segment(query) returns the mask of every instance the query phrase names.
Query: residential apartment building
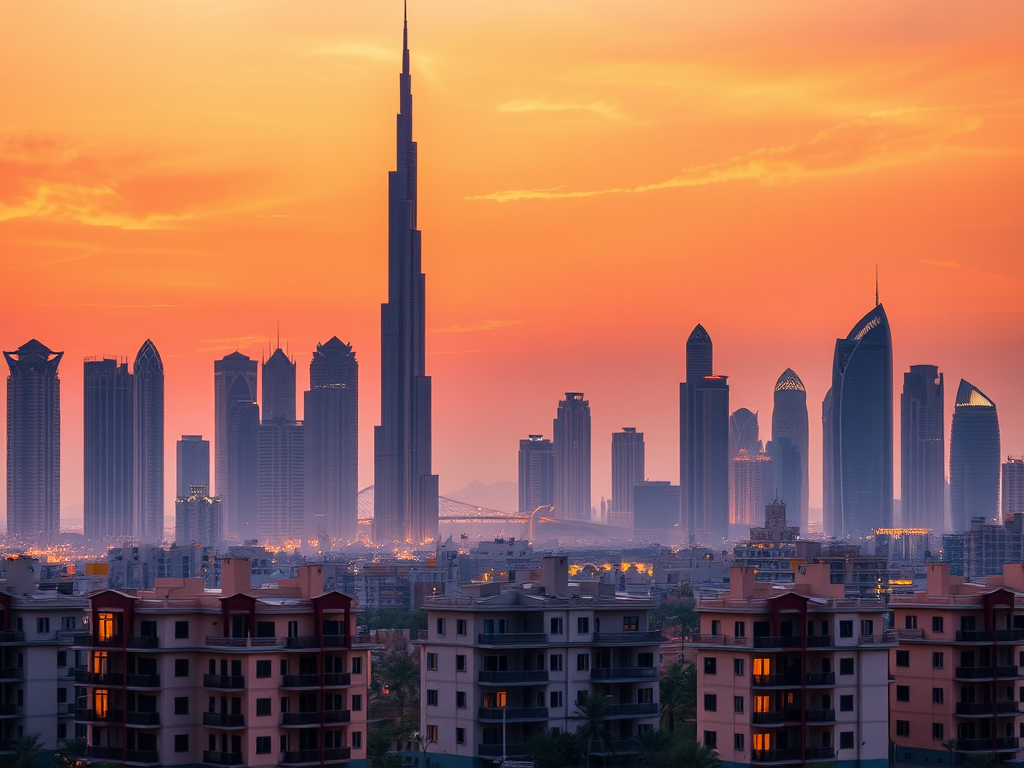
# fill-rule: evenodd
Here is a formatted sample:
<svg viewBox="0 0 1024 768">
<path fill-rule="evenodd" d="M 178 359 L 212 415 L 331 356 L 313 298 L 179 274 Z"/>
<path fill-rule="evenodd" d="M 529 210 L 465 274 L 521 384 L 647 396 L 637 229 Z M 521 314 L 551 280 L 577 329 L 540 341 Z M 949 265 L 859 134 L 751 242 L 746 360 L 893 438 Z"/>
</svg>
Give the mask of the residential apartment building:
<svg viewBox="0 0 1024 768">
<path fill-rule="evenodd" d="M 419 642 L 421 669 L 421 730 L 431 763 L 446 768 L 483 768 L 505 758 L 525 757 L 527 740 L 534 734 L 549 729 L 575 731 L 583 720 L 575 715 L 577 703 L 592 695 L 608 699 L 608 723 L 619 757 L 632 753 L 631 739 L 643 731 L 657 727 L 659 716 L 659 649 L 662 632 L 649 630 L 649 613 L 655 607 L 652 599 L 616 593 L 614 584 L 569 581 L 569 565 L 566 557 L 543 557 L 540 582 L 485 582 L 462 586 L 462 596 L 436 598 L 427 602 L 428 629 Z M 590 754 L 611 756 L 606 746 L 594 744 Z"/>
<path fill-rule="evenodd" d="M 81 692 L 75 712 L 76 730 L 88 741 L 88 757 L 117 764 L 175 766 L 323 766 L 365 759 L 367 694 L 370 671 L 369 649 L 355 635 L 353 598 L 338 592 L 324 593 L 321 566 L 300 566 L 297 578 L 279 580 L 272 588 L 252 589 L 249 559 L 228 557 L 221 562 L 221 591 L 206 590 L 202 579 L 157 579 L 154 589 L 131 595 L 107 589 L 90 597 L 90 631 L 77 639 L 77 646 L 87 665 L 75 673 Z"/>
<path fill-rule="evenodd" d="M 838 766 L 887 766 L 888 730 L 888 654 L 896 645 L 896 633 L 883 629 L 886 608 L 883 602 L 844 597 L 843 585 L 830 583 L 828 564 L 800 565 L 793 585 L 781 586 L 758 582 L 753 567 L 732 567 L 728 592 L 700 596 L 697 608 L 700 615 L 700 632 L 689 645 L 697 650 L 697 740 L 717 750 L 725 766 L 794 765 L 838 759 Z"/>
<path fill-rule="evenodd" d="M 926 588 L 911 595 L 894 596 L 891 602 L 900 645 L 890 650 L 890 670 L 896 679 L 890 690 L 890 737 L 895 745 L 895 759 L 901 763 L 935 763 L 949 760 L 946 744 L 956 738 L 956 751 L 964 755 L 974 753 L 994 754 L 998 762 L 1019 761 L 1024 724 L 1020 701 L 1024 699 L 1024 674 L 1020 671 L 1024 656 L 1024 564 L 1005 564 L 1002 576 L 989 577 L 985 583 L 966 583 L 962 577 L 951 576 L 949 563 L 928 564 Z"/>
</svg>

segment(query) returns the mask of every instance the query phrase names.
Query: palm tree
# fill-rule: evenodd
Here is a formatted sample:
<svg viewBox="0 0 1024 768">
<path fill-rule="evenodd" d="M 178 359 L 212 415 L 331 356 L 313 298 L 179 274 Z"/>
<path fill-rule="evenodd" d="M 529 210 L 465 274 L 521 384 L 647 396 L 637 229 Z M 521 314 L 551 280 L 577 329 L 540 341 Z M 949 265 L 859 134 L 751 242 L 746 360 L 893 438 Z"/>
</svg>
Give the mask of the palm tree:
<svg viewBox="0 0 1024 768">
<path fill-rule="evenodd" d="M 958 742 L 957 738 L 953 737 L 948 740 L 941 743 L 941 746 L 949 751 L 950 766 L 954 765 L 954 753 L 957 748 Z"/>
<path fill-rule="evenodd" d="M 13 741 L 12 747 L 13 753 L 3 759 L 3 768 L 36 768 L 37 762 L 43 746 L 40 742 L 40 733 L 24 734 Z"/>
<path fill-rule="evenodd" d="M 711 747 L 701 744 L 692 739 L 684 739 L 671 751 L 669 760 L 666 764 L 678 768 L 720 768 L 722 764 L 717 752 Z"/>
<path fill-rule="evenodd" d="M 592 746 L 603 747 L 605 751 L 614 752 L 615 744 L 615 739 L 608 727 L 606 720 L 609 714 L 610 705 L 607 697 L 596 695 L 589 695 L 577 702 L 574 717 L 583 719 L 583 723 L 577 727 L 576 732 L 582 742 L 583 758 L 583 766 L 589 766 L 589 756 Z"/>
<path fill-rule="evenodd" d="M 654 768 L 660 755 L 666 751 L 671 743 L 671 735 L 665 731 L 658 729 L 652 729 L 639 734 L 635 740 L 637 751 L 636 764 L 637 768 Z"/>
<path fill-rule="evenodd" d="M 415 704 L 419 697 L 419 682 L 420 678 L 418 665 L 412 657 L 405 653 L 396 653 L 385 658 L 374 667 L 376 682 L 375 688 L 380 691 L 376 704 L 395 707 L 398 721 L 404 722 L 406 707 Z"/>
<path fill-rule="evenodd" d="M 401 768 L 401 757 L 393 752 L 393 747 L 397 741 L 404 739 L 413 731 L 410 725 L 399 722 L 389 724 L 370 730 L 367 734 L 367 758 L 370 768 Z"/>
<path fill-rule="evenodd" d="M 65 747 L 57 752 L 55 764 L 58 768 L 85 768 L 86 764 L 83 758 L 85 757 L 87 744 L 85 738 L 65 739 Z"/>
<path fill-rule="evenodd" d="M 670 666 L 661 679 L 660 686 L 661 717 L 663 726 L 670 734 L 674 732 L 678 724 L 696 718 L 696 668 L 692 664 L 677 662 Z"/>
<path fill-rule="evenodd" d="M 579 735 L 565 731 L 555 732 L 551 730 L 537 732 L 526 741 L 526 751 L 532 757 L 535 768 L 562 768 L 579 765 L 583 757 L 582 743 Z"/>
</svg>

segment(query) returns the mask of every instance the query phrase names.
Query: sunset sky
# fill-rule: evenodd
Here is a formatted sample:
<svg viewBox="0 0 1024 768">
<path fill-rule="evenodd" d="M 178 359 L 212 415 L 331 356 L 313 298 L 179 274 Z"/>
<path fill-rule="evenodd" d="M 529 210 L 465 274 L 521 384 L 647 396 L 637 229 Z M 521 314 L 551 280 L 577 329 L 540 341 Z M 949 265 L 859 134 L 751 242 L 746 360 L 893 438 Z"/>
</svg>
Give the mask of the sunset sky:
<svg viewBox="0 0 1024 768">
<path fill-rule="evenodd" d="M 557 403 L 566 391 L 584 391 L 593 414 L 593 503 L 610 494 L 610 433 L 628 424 L 646 433 L 648 478 L 678 481 L 678 384 L 684 377 L 684 340 L 698 321 L 712 334 L 716 372 L 729 375 L 732 407 L 759 411 L 762 439 L 770 438 L 772 389 L 777 376 L 791 366 L 806 383 L 811 427 L 811 506 L 821 506 L 821 401 L 829 385 L 833 346 L 873 304 L 876 263 L 894 342 L 896 491 L 899 495 L 899 392 L 909 364 L 936 363 L 946 375 L 947 446 L 953 398 L 963 376 L 998 404 L 1003 455 L 1024 453 L 1024 3 L 692 2 L 411 0 L 409 15 L 428 321 L 427 364 L 434 391 L 434 466 L 444 493 L 476 481 L 515 480 L 518 438 L 550 432 Z M 373 426 L 379 423 L 379 304 L 386 299 L 386 183 L 394 158 L 402 9 L 400 0 L 136 0 L 0 4 L 0 347 L 11 351 L 32 337 L 62 351 L 62 503 L 65 520 L 82 516 L 82 360 L 94 355 L 130 357 L 151 337 L 163 356 L 167 374 L 166 463 L 167 523 L 173 514 L 174 442 L 182 433 L 213 434 L 213 361 L 236 348 L 259 359 L 279 326 L 306 388 L 311 350 L 333 335 L 353 344 L 360 364 L 360 484 L 373 483 Z"/>
</svg>

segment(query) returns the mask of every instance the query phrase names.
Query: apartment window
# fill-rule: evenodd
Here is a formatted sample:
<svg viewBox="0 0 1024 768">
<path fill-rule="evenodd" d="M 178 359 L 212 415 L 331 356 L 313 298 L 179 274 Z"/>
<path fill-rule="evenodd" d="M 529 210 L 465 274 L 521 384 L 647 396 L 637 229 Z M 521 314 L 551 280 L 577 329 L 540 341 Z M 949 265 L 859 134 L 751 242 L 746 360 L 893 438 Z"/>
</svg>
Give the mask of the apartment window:
<svg viewBox="0 0 1024 768">
<path fill-rule="evenodd" d="M 944 723 L 933 723 L 932 727 L 933 735 L 933 739 L 938 740 L 944 740 Z"/>
<path fill-rule="evenodd" d="M 272 664 L 270 660 L 256 660 L 256 678 L 269 678 L 272 674 Z"/>
<path fill-rule="evenodd" d="M 256 716 L 271 716 L 271 698 L 258 698 L 256 701 Z"/>
<path fill-rule="evenodd" d="M 590 669 L 590 657 L 589 653 L 579 653 L 577 656 L 577 671 L 586 671 Z"/>
<path fill-rule="evenodd" d="M 175 715 L 185 715 L 189 714 L 189 697 L 185 696 L 183 697 L 174 697 L 174 711 Z"/>
<path fill-rule="evenodd" d="M 932 631 L 935 632 L 940 633 L 944 632 L 944 618 L 941 616 L 934 616 L 932 619 Z"/>
<path fill-rule="evenodd" d="M 174 737 L 174 750 L 176 753 L 181 752 L 189 752 L 189 739 L 188 734 L 176 734 Z"/>
<path fill-rule="evenodd" d="M 549 670 L 553 672 L 561 672 L 563 669 L 563 659 L 561 654 L 551 654 L 549 657 Z"/>
<path fill-rule="evenodd" d="M 262 638 L 271 638 L 276 637 L 276 622 L 260 621 L 256 623 L 256 636 Z"/>
<path fill-rule="evenodd" d="M 67 727 L 66 723 L 58 723 L 57 728 L 57 737 L 60 741 L 67 738 Z"/>
<path fill-rule="evenodd" d="M 438 653 L 426 653 L 426 666 L 427 670 L 438 670 Z"/>
<path fill-rule="evenodd" d="M 721 634 L 721 622 L 718 620 L 712 620 L 711 625 L 711 635 L 717 635 Z"/>
<path fill-rule="evenodd" d="M 174 677 L 187 677 L 189 674 L 189 659 L 174 659 Z"/>
<path fill-rule="evenodd" d="M 896 667 L 910 667 L 909 659 L 910 660 L 909 654 L 909 650 L 896 650 Z"/>
<path fill-rule="evenodd" d="M 427 692 L 427 702 L 426 702 L 428 706 L 438 706 L 438 690 L 434 689 L 428 689 Z"/>
<path fill-rule="evenodd" d="M 905 629 L 917 629 L 917 616 L 907 615 L 905 618 Z"/>
<path fill-rule="evenodd" d="M 175 639 L 187 639 L 189 636 L 189 622 L 185 620 L 175 622 L 175 631 L 174 635 Z"/>
<path fill-rule="evenodd" d="M 717 674 L 717 659 L 713 657 L 705 657 L 704 662 L 704 674 Z"/>
<path fill-rule="evenodd" d="M 712 749 L 717 749 L 717 731 L 709 731 L 705 730 L 703 733 L 704 741 L 704 745 Z"/>
<path fill-rule="evenodd" d="M 901 737 L 905 737 L 910 735 L 909 721 L 905 720 L 896 720 L 896 735 Z"/>
<path fill-rule="evenodd" d="M 589 617 L 577 617 L 577 633 L 582 635 L 590 633 L 590 621 Z"/>
<path fill-rule="evenodd" d="M 854 710 L 854 699 L 853 695 L 843 695 L 839 697 L 840 701 L 840 711 L 846 712 Z"/>
<path fill-rule="evenodd" d="M 854 675 L 854 659 L 852 658 L 840 658 L 839 669 L 840 675 Z"/>
<path fill-rule="evenodd" d="M 73 630 L 77 628 L 77 621 L 76 617 L 73 616 L 69 617 L 61 617 L 61 629 L 66 630 Z"/>
<path fill-rule="evenodd" d="M 444 636 L 446 633 L 446 618 L 437 618 L 436 623 L 436 634 L 439 636 Z"/>
<path fill-rule="evenodd" d="M 704 711 L 717 711 L 717 694 L 704 694 Z"/>
<path fill-rule="evenodd" d="M 57 651 L 57 667 L 67 667 L 67 651 Z"/>
<path fill-rule="evenodd" d="M 577 691 L 576 704 L 578 705 L 584 702 L 588 699 L 589 695 L 589 691 L 585 689 L 581 689 Z"/>
<path fill-rule="evenodd" d="M 903 685 L 896 685 L 896 701 L 901 702 L 910 702 L 910 687 Z"/>
<path fill-rule="evenodd" d="M 844 731 L 839 733 L 839 745 L 840 749 L 850 749 L 854 748 L 854 731 Z"/>
<path fill-rule="evenodd" d="M 654 667 L 654 654 L 650 652 L 637 653 L 637 667 Z"/>
<path fill-rule="evenodd" d="M 62 687 L 57 689 L 57 700 L 58 704 L 67 702 L 67 693 L 68 689 Z"/>
<path fill-rule="evenodd" d="M 839 632 L 841 638 L 853 638 L 853 620 L 842 620 L 839 622 L 840 634 Z"/>
<path fill-rule="evenodd" d="M 360 749 L 362 744 L 362 735 L 361 731 L 356 731 L 352 733 L 351 742 L 352 740 L 352 749 Z"/>
<path fill-rule="evenodd" d="M 287 622 L 287 637 L 294 638 L 299 636 L 298 632 L 299 632 L 298 628 L 299 622 L 295 620 L 291 620 Z"/>
<path fill-rule="evenodd" d="M 357 675 L 362 674 L 362 657 L 357 656 L 352 658 L 351 672 L 353 675 Z"/>
<path fill-rule="evenodd" d="M 561 635 L 564 631 L 563 619 L 559 617 L 550 617 L 550 635 Z"/>
<path fill-rule="evenodd" d="M 734 633 L 735 637 L 745 637 L 745 622 L 737 621 L 734 626 Z"/>
<path fill-rule="evenodd" d="M 465 728 L 459 727 L 455 729 L 456 739 L 456 743 L 463 746 L 466 742 L 466 733 Z"/>
<path fill-rule="evenodd" d="M 744 659 L 740 658 L 734 658 L 734 672 L 735 676 L 742 676 L 745 674 L 744 669 Z"/>
<path fill-rule="evenodd" d="M 351 696 L 351 711 L 362 711 L 362 694 L 355 694 Z"/>
<path fill-rule="evenodd" d="M 466 655 L 462 654 L 458 654 L 456 657 L 456 663 L 455 667 L 457 672 L 466 672 Z"/>
<path fill-rule="evenodd" d="M 256 738 L 256 754 L 269 754 L 271 751 L 271 736 L 260 736 Z"/>
<path fill-rule="evenodd" d="M 427 725 L 427 738 L 429 742 L 437 742 L 438 738 L 438 727 L 435 725 Z"/>
<path fill-rule="evenodd" d="M 933 688 L 933 703 L 938 704 L 944 703 L 944 688 Z"/>
<path fill-rule="evenodd" d="M 740 696 L 734 696 L 734 713 L 744 713 L 744 697 Z"/>
<path fill-rule="evenodd" d="M 457 619 L 456 623 L 457 631 L 457 635 L 462 636 L 466 636 L 468 629 L 468 624 L 467 620 L 463 619 Z"/>
<path fill-rule="evenodd" d="M 561 708 L 563 705 L 563 696 L 562 691 L 550 691 L 550 708 Z"/>
<path fill-rule="evenodd" d="M 933 652 L 933 668 L 940 669 L 944 667 L 944 656 L 943 652 Z"/>
<path fill-rule="evenodd" d="M 466 693 L 465 691 L 456 691 L 456 708 L 466 708 L 467 704 Z"/>
<path fill-rule="evenodd" d="M 46 634 L 50 632 L 49 625 L 49 618 L 47 617 L 37 618 L 37 634 Z"/>
<path fill-rule="evenodd" d="M 738 733 L 734 735 L 734 750 L 740 752 L 744 751 L 744 734 Z"/>
<path fill-rule="evenodd" d="M 653 688 L 641 688 L 637 690 L 637 704 L 653 704 Z"/>
<path fill-rule="evenodd" d="M 280 674 L 283 676 L 288 673 L 288 659 L 280 659 Z"/>
<path fill-rule="evenodd" d="M 623 618 L 623 631 L 625 632 L 638 631 L 639 627 L 639 616 L 627 616 Z"/>
<path fill-rule="evenodd" d="M 865 637 L 869 637 L 873 636 L 873 620 L 861 620 L 861 636 Z"/>
</svg>

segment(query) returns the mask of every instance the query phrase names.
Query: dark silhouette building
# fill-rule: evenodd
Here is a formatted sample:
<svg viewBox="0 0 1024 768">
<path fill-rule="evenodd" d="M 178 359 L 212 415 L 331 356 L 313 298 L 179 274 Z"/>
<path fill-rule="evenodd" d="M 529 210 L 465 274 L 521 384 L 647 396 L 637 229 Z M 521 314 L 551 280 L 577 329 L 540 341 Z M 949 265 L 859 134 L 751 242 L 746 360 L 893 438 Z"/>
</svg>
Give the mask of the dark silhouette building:
<svg viewBox="0 0 1024 768">
<path fill-rule="evenodd" d="M 204 486 L 209 493 L 210 467 L 210 445 L 208 440 L 204 440 L 201 435 L 183 435 L 176 445 L 176 498 L 183 498 L 191 495 L 191 486 Z"/>
<path fill-rule="evenodd" d="M 133 520 L 135 541 L 139 543 L 158 544 L 163 541 L 164 515 L 164 369 L 161 357 L 154 343 L 147 339 L 141 347 L 136 357 L 132 373 L 133 381 Z"/>
<path fill-rule="evenodd" d="M 559 402 L 557 413 L 553 423 L 555 516 L 562 519 L 590 521 L 592 517 L 591 510 L 591 418 L 589 402 L 583 399 L 583 393 L 567 392 L 564 400 Z"/>
<path fill-rule="evenodd" d="M 809 480 L 808 465 L 809 435 L 806 391 L 803 382 L 793 370 L 787 368 L 776 382 L 773 398 L 772 427 L 772 439 L 768 446 L 768 453 L 773 463 L 773 482 L 779 498 L 789 509 L 799 527 L 806 532 L 809 520 Z"/>
<path fill-rule="evenodd" d="M 381 425 L 375 429 L 374 502 L 373 541 L 418 543 L 436 538 L 438 529 L 438 477 L 432 473 L 431 400 L 431 379 L 425 373 L 425 276 L 422 270 L 420 232 L 417 227 L 417 146 L 413 138 L 410 60 L 407 23 L 403 31 L 403 67 L 400 76 L 400 111 L 397 118 L 397 167 L 389 175 L 389 203 L 388 302 L 382 306 L 381 323 L 382 364 L 381 375 Z"/>
<path fill-rule="evenodd" d="M 279 346 L 262 366 L 262 421 L 272 423 L 280 419 L 290 423 L 296 421 L 296 365 Z"/>
<path fill-rule="evenodd" d="M 763 446 L 759 436 L 759 430 L 758 413 L 753 412 L 746 408 L 741 408 L 733 412 L 729 421 L 730 437 L 729 448 L 730 458 L 735 458 L 741 449 L 751 456 L 756 456 L 762 452 Z"/>
<path fill-rule="evenodd" d="M 1000 439 L 998 417 L 995 403 L 977 388 L 962 379 L 958 388 L 952 422 L 950 445 L 950 498 L 951 526 L 956 533 L 968 530 L 973 517 L 982 517 L 989 520 L 997 516 L 999 511 Z"/>
<path fill-rule="evenodd" d="M 329 538 L 345 543 L 353 541 L 358 537 L 358 364 L 353 348 L 333 336 L 329 341 L 317 345 L 310 364 L 310 390 L 304 394 L 305 480 L 305 499 L 307 534 L 323 543 Z"/>
<path fill-rule="evenodd" d="M 680 385 L 680 468 L 681 526 L 685 529 L 689 542 L 716 545 L 727 536 L 730 509 L 729 392 L 727 377 L 713 374 L 713 348 L 710 336 L 698 323 L 686 343 L 686 381 Z"/>
<path fill-rule="evenodd" d="M 900 526 L 904 528 L 926 528 L 938 531 L 944 528 L 945 494 L 944 390 L 943 376 L 934 365 L 914 365 L 905 374 L 900 403 L 901 413 L 901 513 Z"/>
<path fill-rule="evenodd" d="M 54 352 L 33 338 L 16 350 L 3 353 L 9 367 L 7 384 L 7 536 L 26 542 L 45 541 L 60 532 L 60 387 L 58 368 L 64 352 Z"/>
<path fill-rule="evenodd" d="M 209 489 L 203 485 L 193 485 L 187 495 L 177 497 L 175 503 L 175 542 L 180 548 L 196 544 L 205 547 L 219 547 L 223 538 L 223 520 L 220 497 L 209 497 Z"/>
<path fill-rule="evenodd" d="M 1024 457 L 1016 457 L 1008 456 L 1001 468 L 1001 510 L 1003 521 L 1007 520 L 1009 515 L 1019 515 L 1024 514 Z"/>
<path fill-rule="evenodd" d="M 555 497 L 554 486 L 554 447 L 551 440 L 544 439 L 542 435 L 536 434 L 520 440 L 518 457 L 519 461 L 518 485 L 519 499 L 519 512 L 524 513 L 531 512 L 541 506 L 553 505 Z"/>
<path fill-rule="evenodd" d="M 290 549 L 303 540 L 305 529 L 304 427 L 302 423 L 280 416 L 272 422 L 263 421 L 258 428 L 257 516 L 256 536 L 260 541 L 279 546 L 287 544 Z"/>
<path fill-rule="evenodd" d="M 646 536 L 661 542 L 665 542 L 664 535 L 673 531 L 678 525 L 678 512 L 680 503 L 679 486 L 666 481 L 643 481 L 635 484 L 633 491 L 633 527 L 635 534 L 642 538 Z"/>
<path fill-rule="evenodd" d="M 133 536 L 133 382 L 127 363 L 111 359 L 97 359 L 84 362 L 84 535 L 93 541 L 123 541 Z"/>
<path fill-rule="evenodd" d="M 257 362 L 237 351 L 215 362 L 215 464 L 216 492 L 221 498 L 225 516 L 225 536 L 237 536 L 243 540 L 256 538 L 256 525 L 259 407 L 256 401 L 257 387 Z"/>
<path fill-rule="evenodd" d="M 622 431 L 612 434 L 612 493 L 609 512 L 633 512 L 633 487 L 645 480 L 645 453 L 644 434 L 637 432 L 635 427 L 623 427 Z"/>
<path fill-rule="evenodd" d="M 823 402 L 823 520 L 826 535 L 840 537 L 872 535 L 875 528 L 891 528 L 893 499 L 893 377 L 891 332 L 883 306 L 877 303 L 853 328 L 845 339 L 836 339 L 832 373 L 832 385 Z"/>
</svg>

